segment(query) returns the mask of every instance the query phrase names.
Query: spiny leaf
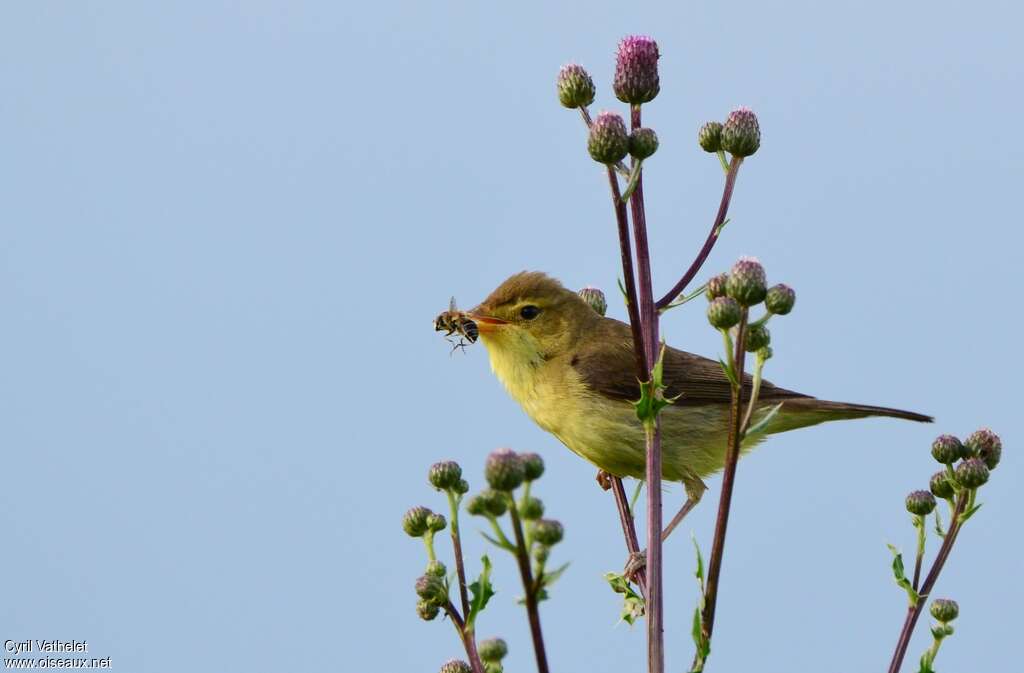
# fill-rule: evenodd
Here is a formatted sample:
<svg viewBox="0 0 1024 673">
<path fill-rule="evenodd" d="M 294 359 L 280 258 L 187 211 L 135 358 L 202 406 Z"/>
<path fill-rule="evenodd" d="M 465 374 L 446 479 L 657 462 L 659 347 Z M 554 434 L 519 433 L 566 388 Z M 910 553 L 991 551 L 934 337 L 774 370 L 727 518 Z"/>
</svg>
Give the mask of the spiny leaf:
<svg viewBox="0 0 1024 673">
<path fill-rule="evenodd" d="M 502 549 L 509 550 L 507 551 L 516 552 L 515 547 L 504 543 L 492 537 L 486 533 L 480 531 L 480 533 L 487 541 L 496 546 Z"/>
<path fill-rule="evenodd" d="M 977 512 L 981 507 L 983 503 L 978 503 L 960 515 L 959 521 L 961 525 L 965 522 Z"/>
<path fill-rule="evenodd" d="M 914 589 L 909 579 L 906 578 L 902 555 L 895 546 L 888 544 L 888 547 L 894 556 L 892 566 L 895 582 L 906 591 L 911 607 L 916 606 L 919 600 L 919 595 Z"/>
<path fill-rule="evenodd" d="M 481 559 L 482 567 L 481 574 L 477 580 L 469 585 L 469 589 L 472 594 L 471 604 L 469 614 L 465 621 L 468 628 L 472 628 L 476 618 L 485 608 L 489 600 L 495 593 L 489 579 L 492 567 L 489 559 L 485 554 Z"/>
</svg>

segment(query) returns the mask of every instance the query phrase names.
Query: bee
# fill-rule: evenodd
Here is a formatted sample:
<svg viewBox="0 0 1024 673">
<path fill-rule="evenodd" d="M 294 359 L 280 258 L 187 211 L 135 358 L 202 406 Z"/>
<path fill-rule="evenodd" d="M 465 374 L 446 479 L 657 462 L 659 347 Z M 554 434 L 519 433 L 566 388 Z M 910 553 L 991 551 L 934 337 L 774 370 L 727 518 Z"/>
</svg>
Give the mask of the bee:
<svg viewBox="0 0 1024 673">
<path fill-rule="evenodd" d="M 434 320 L 434 331 L 443 331 L 446 338 L 454 334 L 460 335 L 458 344 L 449 338 L 449 342 L 454 344 L 452 352 L 459 348 L 465 349 L 466 345 L 474 343 L 478 339 L 479 333 L 476 323 L 457 308 L 455 299 L 453 296 L 450 301 L 449 310 L 442 313 Z"/>
</svg>

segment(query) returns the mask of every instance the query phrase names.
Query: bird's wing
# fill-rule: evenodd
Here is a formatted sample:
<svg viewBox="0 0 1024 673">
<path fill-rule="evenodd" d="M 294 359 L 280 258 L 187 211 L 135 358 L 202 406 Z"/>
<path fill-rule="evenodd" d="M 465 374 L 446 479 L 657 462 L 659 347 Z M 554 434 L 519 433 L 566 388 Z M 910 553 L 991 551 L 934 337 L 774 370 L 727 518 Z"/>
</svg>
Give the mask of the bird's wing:
<svg viewBox="0 0 1024 673">
<path fill-rule="evenodd" d="M 608 398 L 635 402 L 640 397 L 630 327 L 614 319 L 605 319 L 594 328 L 602 334 L 588 334 L 571 363 L 582 379 L 592 390 Z M 667 397 L 680 396 L 675 404 L 688 405 L 727 404 L 731 398 L 730 385 L 719 362 L 666 346 L 663 373 Z M 766 402 L 809 397 L 802 394 L 775 386 L 767 381 L 762 381 L 758 399 Z M 749 392 L 753 379 L 749 374 L 744 376 L 744 388 Z"/>
</svg>

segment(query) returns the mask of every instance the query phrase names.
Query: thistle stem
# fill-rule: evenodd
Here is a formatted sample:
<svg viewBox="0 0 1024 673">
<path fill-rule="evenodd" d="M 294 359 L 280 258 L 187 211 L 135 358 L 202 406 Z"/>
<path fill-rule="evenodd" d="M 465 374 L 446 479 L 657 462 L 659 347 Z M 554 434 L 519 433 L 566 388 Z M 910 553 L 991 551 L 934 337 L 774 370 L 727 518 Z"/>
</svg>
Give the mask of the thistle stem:
<svg viewBox="0 0 1024 673">
<path fill-rule="evenodd" d="M 713 630 L 723 553 L 737 466 L 740 451 L 741 437 L 743 379 L 745 360 L 745 343 L 748 309 L 743 308 L 738 326 L 732 363 L 736 382 L 731 384 L 730 419 L 728 433 L 728 439 L 719 505 L 708 570 L 704 605 L 701 623 L 702 632 L 705 642 L 710 642 Z M 699 655 L 694 659 L 693 670 L 702 670 L 703 662 L 699 660 Z"/>
<path fill-rule="evenodd" d="M 612 488 L 625 538 L 627 549 L 631 555 L 639 554 L 640 550 L 634 521 L 621 478 L 612 476 Z M 646 571 L 642 568 L 634 572 L 634 579 L 639 589 L 646 602 L 647 592 Z"/>
<path fill-rule="evenodd" d="M 960 518 L 966 507 L 969 497 L 967 491 L 962 491 L 959 495 L 950 524 L 938 553 L 927 576 L 919 592 L 919 598 L 915 605 L 909 607 L 888 671 L 892 673 L 898 673 L 906 653 L 915 625 L 947 559 L 962 525 Z"/>
<path fill-rule="evenodd" d="M 912 587 L 916 592 L 919 587 L 920 576 L 925 549 L 926 535 L 926 520 L 924 515 L 915 515 L 915 519 L 914 524 L 917 529 L 917 544 L 915 566 L 912 583 Z"/>
<path fill-rule="evenodd" d="M 708 236 L 703 246 L 687 271 L 668 293 L 656 302 L 656 308 L 660 310 L 667 306 L 682 293 L 700 270 L 714 246 L 719 236 L 722 225 L 726 218 L 739 168 L 744 158 L 733 156 L 725 179 L 725 183 L 719 209 Z"/>
<path fill-rule="evenodd" d="M 516 542 L 516 556 L 525 595 L 525 602 L 537 664 L 538 673 L 549 673 L 540 621 L 537 597 L 538 587 L 534 582 L 530 566 L 529 552 L 526 545 L 523 529 L 514 498 L 509 494 L 509 511 L 512 522 L 514 535 Z"/>
<path fill-rule="evenodd" d="M 463 554 L 462 552 L 458 518 L 458 501 L 455 494 L 450 489 L 447 493 L 450 510 L 450 532 L 453 545 L 454 555 L 459 585 L 460 600 L 463 614 L 469 616 L 469 604 Z"/>
<path fill-rule="evenodd" d="M 621 198 L 618 182 L 612 167 L 608 166 L 607 171 L 617 222 L 627 304 L 627 309 L 632 335 L 634 351 L 637 368 L 642 380 L 646 379 L 649 369 L 644 344 L 637 293 L 637 289 L 633 266 L 631 245 L 629 237 L 629 225 L 626 207 Z"/>
<path fill-rule="evenodd" d="M 475 638 L 472 630 L 466 628 L 465 622 L 455 606 L 449 600 L 443 607 L 456 629 L 459 636 L 462 641 L 473 672 L 474 673 L 484 673 L 484 668 L 478 654 L 475 642 Z"/>
</svg>

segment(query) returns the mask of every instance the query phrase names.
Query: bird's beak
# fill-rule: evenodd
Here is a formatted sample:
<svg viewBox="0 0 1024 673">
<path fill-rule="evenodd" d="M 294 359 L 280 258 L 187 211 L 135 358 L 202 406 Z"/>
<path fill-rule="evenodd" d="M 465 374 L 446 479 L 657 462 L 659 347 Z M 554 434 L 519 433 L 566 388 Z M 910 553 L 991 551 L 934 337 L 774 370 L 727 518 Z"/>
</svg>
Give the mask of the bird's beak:
<svg viewBox="0 0 1024 673">
<path fill-rule="evenodd" d="M 467 317 L 475 322 L 480 333 L 485 335 L 492 334 L 503 326 L 508 325 L 509 321 L 484 314 L 475 309 L 466 313 Z"/>
</svg>

